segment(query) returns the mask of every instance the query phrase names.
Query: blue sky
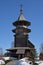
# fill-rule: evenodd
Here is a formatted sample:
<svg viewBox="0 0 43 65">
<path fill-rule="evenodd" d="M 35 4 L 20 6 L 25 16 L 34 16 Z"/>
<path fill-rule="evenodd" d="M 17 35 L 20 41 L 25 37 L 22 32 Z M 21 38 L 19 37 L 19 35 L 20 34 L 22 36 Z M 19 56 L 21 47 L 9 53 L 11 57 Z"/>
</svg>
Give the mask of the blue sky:
<svg viewBox="0 0 43 65">
<path fill-rule="evenodd" d="M 39 53 L 40 49 L 41 42 L 42 44 L 43 42 L 43 0 L 0 0 L 0 48 L 4 49 L 3 50 L 4 53 L 8 47 L 9 49 L 11 46 L 11 44 L 14 39 L 13 35 L 14 35 L 12 31 L 10 30 L 14 29 L 13 25 L 12 24 L 16 19 L 17 21 L 18 16 L 19 18 L 20 10 L 20 6 L 22 3 L 23 7 L 23 12 L 24 16 L 27 20 L 31 22 L 31 27 L 30 25 L 31 31 L 31 33 L 29 35 L 29 40 L 34 44 L 36 48 L 38 53 Z"/>
</svg>

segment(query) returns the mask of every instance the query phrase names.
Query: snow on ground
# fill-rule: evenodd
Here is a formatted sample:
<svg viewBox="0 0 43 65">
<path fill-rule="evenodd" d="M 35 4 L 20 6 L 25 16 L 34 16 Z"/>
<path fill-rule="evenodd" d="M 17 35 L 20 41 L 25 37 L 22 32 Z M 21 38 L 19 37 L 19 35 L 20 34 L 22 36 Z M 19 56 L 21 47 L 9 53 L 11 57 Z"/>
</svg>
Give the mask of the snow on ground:
<svg viewBox="0 0 43 65">
<path fill-rule="evenodd" d="M 39 61 L 39 65 L 43 65 L 43 61 Z"/>
<path fill-rule="evenodd" d="M 32 61 L 30 61 L 26 58 L 23 58 L 19 60 L 13 65 L 33 65 Z M 40 60 L 35 62 L 36 63 L 39 65 L 43 65 L 43 61 Z"/>
<path fill-rule="evenodd" d="M 13 61 L 9 62 L 7 65 L 33 65 L 32 61 L 29 61 L 28 58 L 25 57 L 25 58 L 22 58 L 22 59 L 18 60 L 12 57 L 4 57 L 3 59 L 0 59 L 0 64 L 5 64 L 5 61 L 4 60 L 9 60 L 12 59 Z M 43 61 L 40 60 L 35 61 L 35 63 L 37 63 L 38 65 L 43 65 Z M 3 60 L 3 59 L 5 59 Z M 14 60 L 15 59 L 15 60 Z"/>
<path fill-rule="evenodd" d="M 5 64 L 4 60 L 1 59 L 0 62 L 0 64 Z"/>
<path fill-rule="evenodd" d="M 14 64 L 16 65 L 33 65 L 31 60 L 30 62 L 27 58 L 23 58 L 19 60 Z M 32 64 L 30 64 L 30 63 L 31 63 Z"/>
<path fill-rule="evenodd" d="M 43 61 L 41 60 L 36 61 L 34 62 L 37 63 L 39 65 L 43 65 Z"/>
</svg>

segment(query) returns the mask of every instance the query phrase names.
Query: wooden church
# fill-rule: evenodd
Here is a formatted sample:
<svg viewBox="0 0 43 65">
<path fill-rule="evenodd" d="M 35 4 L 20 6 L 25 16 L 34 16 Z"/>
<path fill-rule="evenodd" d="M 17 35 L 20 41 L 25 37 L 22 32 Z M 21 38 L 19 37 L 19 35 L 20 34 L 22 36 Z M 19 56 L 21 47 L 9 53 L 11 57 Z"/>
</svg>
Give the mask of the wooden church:
<svg viewBox="0 0 43 65">
<path fill-rule="evenodd" d="M 24 17 L 23 12 L 23 10 L 21 6 L 20 13 L 20 14 L 17 20 L 13 22 L 13 26 L 17 27 L 11 31 L 14 33 L 14 47 L 6 50 L 10 52 L 9 53 L 8 55 L 11 57 L 14 57 L 18 59 L 22 58 L 23 54 L 25 57 L 25 53 L 27 50 L 30 54 L 30 50 L 35 48 L 35 47 L 31 41 L 30 41 L 28 37 L 29 35 L 27 34 L 31 32 L 31 29 L 27 29 L 29 28 L 27 27 L 31 25 L 31 22 L 27 21 Z"/>
</svg>

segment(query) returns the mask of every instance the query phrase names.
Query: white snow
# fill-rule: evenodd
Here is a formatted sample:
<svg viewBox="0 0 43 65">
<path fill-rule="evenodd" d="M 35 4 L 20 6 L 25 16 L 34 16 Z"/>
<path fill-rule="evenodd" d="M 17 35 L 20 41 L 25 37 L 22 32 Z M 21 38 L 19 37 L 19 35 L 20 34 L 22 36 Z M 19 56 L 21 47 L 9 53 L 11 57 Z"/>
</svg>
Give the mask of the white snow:
<svg viewBox="0 0 43 65">
<path fill-rule="evenodd" d="M 29 59 L 27 58 L 23 58 L 19 60 L 13 65 L 32 65 L 33 65 L 32 61 L 27 60 Z M 39 60 L 34 63 L 37 63 L 39 65 L 43 65 L 43 61 Z M 29 63 L 31 62 L 31 64 Z"/>
<path fill-rule="evenodd" d="M 18 19 L 19 20 L 26 20 L 23 15 L 24 14 L 21 14 Z"/>
<path fill-rule="evenodd" d="M 1 58 L 0 63 L 1 64 L 5 64 L 5 63 Z"/>
<path fill-rule="evenodd" d="M 43 61 L 39 61 L 39 65 L 43 65 Z"/>
<path fill-rule="evenodd" d="M 15 60 L 17 58 L 9 57 L 4 57 L 2 58 L 6 61 L 7 60 Z"/>
<path fill-rule="evenodd" d="M 15 65 L 32 65 L 32 61 L 29 61 L 27 58 L 23 58 L 21 59 L 15 63 Z M 29 63 L 31 62 L 31 64 Z"/>
<path fill-rule="evenodd" d="M 43 65 L 43 61 L 40 60 L 35 62 L 36 63 L 39 65 Z"/>
<path fill-rule="evenodd" d="M 9 57 L 3 57 L 4 60 L 9 60 L 11 58 Z"/>
</svg>

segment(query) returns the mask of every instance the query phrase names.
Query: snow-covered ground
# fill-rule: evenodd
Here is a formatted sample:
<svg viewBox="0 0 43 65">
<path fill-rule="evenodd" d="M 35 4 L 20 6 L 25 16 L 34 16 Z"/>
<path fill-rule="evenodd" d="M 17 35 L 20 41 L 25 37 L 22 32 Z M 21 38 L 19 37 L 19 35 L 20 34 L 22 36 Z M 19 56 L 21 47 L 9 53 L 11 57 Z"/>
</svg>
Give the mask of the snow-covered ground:
<svg viewBox="0 0 43 65">
<path fill-rule="evenodd" d="M 28 58 L 25 57 L 25 58 L 22 58 L 23 59 L 18 60 L 12 57 L 3 57 L 3 59 L 0 59 L 0 64 L 5 64 L 5 60 L 9 60 L 12 59 L 13 61 L 10 62 L 7 65 L 33 65 L 32 61 L 29 61 Z M 38 65 L 43 65 L 43 61 L 42 60 L 38 60 L 34 62 L 37 63 Z M 3 60 L 4 59 L 4 60 Z M 15 59 L 15 60 L 14 59 Z"/>
<path fill-rule="evenodd" d="M 5 64 L 5 61 L 1 59 L 0 62 L 0 64 Z"/>
<path fill-rule="evenodd" d="M 31 60 L 30 62 L 28 59 L 29 58 L 23 58 L 19 60 L 14 64 L 17 65 L 33 65 Z"/>
<path fill-rule="evenodd" d="M 39 61 L 38 65 L 43 65 L 43 61 Z"/>
<path fill-rule="evenodd" d="M 33 65 L 32 61 L 30 61 L 26 58 L 23 58 L 19 60 L 13 65 Z M 43 61 L 40 60 L 35 62 L 36 63 L 39 65 L 43 65 Z"/>
</svg>

